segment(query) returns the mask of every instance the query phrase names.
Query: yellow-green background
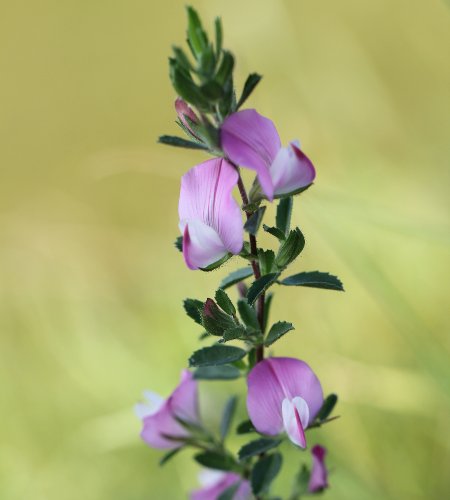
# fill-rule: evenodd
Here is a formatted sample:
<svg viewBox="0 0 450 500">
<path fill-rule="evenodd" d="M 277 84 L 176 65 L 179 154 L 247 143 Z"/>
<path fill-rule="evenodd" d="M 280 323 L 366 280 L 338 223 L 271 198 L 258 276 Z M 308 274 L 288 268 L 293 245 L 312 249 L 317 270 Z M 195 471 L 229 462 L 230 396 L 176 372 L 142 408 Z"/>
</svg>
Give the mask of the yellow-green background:
<svg viewBox="0 0 450 500">
<path fill-rule="evenodd" d="M 185 24 L 184 1 L 117 0 L 19 1 L 3 2 L 0 25 L 0 499 L 50 500 L 181 499 L 196 483 L 197 468 L 186 453 L 160 470 L 157 465 L 159 453 L 146 447 L 137 437 L 141 426 L 131 410 L 144 387 L 168 394 L 197 343 L 198 328 L 182 314 L 181 301 L 187 296 L 205 298 L 213 293 L 215 284 L 238 265 L 235 261 L 211 275 L 188 271 L 172 244 L 177 232 L 177 203 L 180 175 L 204 156 L 155 144 L 158 134 L 175 132 L 172 90 L 166 72 L 171 43 L 183 44 Z M 237 54 L 236 82 L 239 89 L 249 71 L 259 71 L 265 78 L 248 104 L 274 120 L 284 141 L 299 137 L 318 170 L 317 183 L 296 202 L 295 220 L 307 236 L 307 248 L 294 269 L 332 271 L 345 281 L 346 294 L 308 289 L 279 289 L 272 318 L 293 320 L 297 329 L 276 345 L 276 353 L 305 358 L 321 377 L 325 391 L 340 393 L 339 421 L 311 434 L 310 443 L 319 440 L 328 447 L 332 489 L 326 495 L 330 500 L 443 499 L 449 495 L 449 431 L 448 243 L 449 69 L 450 37 L 448 5 L 438 0 L 376 0 L 208 1 L 194 1 L 208 25 L 220 14 L 225 25 L 225 45 Z M 201 390 L 205 420 L 214 428 L 228 389 L 244 394 L 242 383 L 229 384 L 204 383 Z M 286 446 L 285 474 L 276 487 L 285 492 L 291 471 L 309 456 Z"/>
</svg>

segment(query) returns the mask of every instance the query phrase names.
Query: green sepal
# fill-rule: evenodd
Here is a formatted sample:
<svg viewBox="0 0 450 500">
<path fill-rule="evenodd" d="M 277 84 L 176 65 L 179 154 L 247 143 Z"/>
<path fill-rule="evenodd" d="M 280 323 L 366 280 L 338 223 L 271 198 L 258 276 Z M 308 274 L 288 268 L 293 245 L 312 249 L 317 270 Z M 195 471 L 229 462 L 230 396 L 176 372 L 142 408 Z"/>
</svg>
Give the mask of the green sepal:
<svg viewBox="0 0 450 500">
<path fill-rule="evenodd" d="M 184 237 L 180 236 L 178 237 L 177 237 L 174 243 L 175 248 L 181 252 L 182 252 L 183 248 L 183 238 Z"/>
<path fill-rule="evenodd" d="M 159 461 L 159 465 L 162 466 L 164 465 L 179 453 L 185 447 L 181 446 L 171 450 L 162 457 Z"/>
<path fill-rule="evenodd" d="M 249 234 L 256 235 L 257 233 L 265 213 L 266 207 L 267 206 L 263 206 L 259 208 L 258 208 L 247 220 L 244 225 L 244 230 L 248 232 Z"/>
<path fill-rule="evenodd" d="M 237 408 L 237 404 L 238 400 L 237 396 L 231 396 L 228 400 L 224 408 L 220 425 L 220 432 L 221 440 L 223 441 L 227 435 L 230 429 L 231 424 Z"/>
<path fill-rule="evenodd" d="M 274 199 L 283 199 L 286 197 L 292 197 L 296 195 L 300 194 L 309 189 L 315 183 L 310 183 L 309 185 L 301 187 L 301 188 L 295 190 L 288 193 L 278 194 L 280 195 L 274 195 Z"/>
<path fill-rule="evenodd" d="M 279 283 L 286 286 L 301 286 L 310 287 L 340 291 L 344 291 L 343 285 L 339 278 L 331 274 L 317 271 L 310 272 L 304 272 L 293 275 L 282 280 Z"/>
<path fill-rule="evenodd" d="M 214 270 L 220 267 L 221 266 L 230 259 L 233 255 L 234 254 L 228 253 L 218 261 L 214 262 L 216 263 L 211 264 L 205 268 L 201 268 L 199 269 L 205 272 L 209 272 Z"/>
<path fill-rule="evenodd" d="M 288 332 L 294 329 L 293 324 L 288 322 L 280 321 L 274 324 L 273 324 L 269 331 L 265 340 L 264 345 L 267 347 L 271 345 Z"/>
<path fill-rule="evenodd" d="M 305 240 L 303 235 L 299 228 L 295 228 L 294 230 L 290 231 L 288 237 L 282 243 L 276 257 L 275 261 L 277 265 L 280 269 L 284 268 L 294 261 L 302 251 L 305 245 Z"/>
<path fill-rule="evenodd" d="M 186 314 L 198 324 L 202 325 L 202 312 L 204 305 L 202 301 L 195 299 L 188 298 L 183 301 L 183 306 L 186 312 Z"/>
<path fill-rule="evenodd" d="M 238 347 L 223 345 L 214 345 L 212 346 L 203 348 L 194 352 L 189 359 L 189 366 L 192 367 L 211 366 L 224 365 L 240 360 L 246 356 L 246 351 Z"/>
<path fill-rule="evenodd" d="M 223 364 L 225 365 L 213 366 L 203 366 L 196 369 L 193 374 L 195 380 L 231 380 L 239 378 L 241 375 L 241 371 L 233 365 Z"/>
<path fill-rule="evenodd" d="M 232 272 L 225 278 L 224 278 L 220 284 L 220 289 L 225 289 L 253 275 L 253 271 L 251 267 L 245 267 Z"/>
<path fill-rule="evenodd" d="M 276 282 L 280 274 L 281 273 L 272 273 L 265 275 L 253 282 L 249 289 L 247 293 L 247 299 L 250 304 L 254 304 L 257 299 L 272 285 Z"/>
<path fill-rule="evenodd" d="M 276 217 L 276 227 L 286 236 L 288 235 L 290 228 L 291 219 L 293 203 L 293 197 L 285 197 L 280 200 L 277 206 Z"/>
<path fill-rule="evenodd" d="M 249 327 L 257 330 L 261 329 L 258 321 L 257 314 L 255 308 L 250 305 L 245 299 L 240 299 L 237 304 L 238 308 L 239 314 L 244 324 Z"/>
<path fill-rule="evenodd" d="M 202 324 L 204 327 L 211 335 L 222 336 L 225 331 L 236 326 L 236 324 L 233 317 L 222 311 L 214 301 L 212 298 L 208 298 L 205 303 L 201 314 Z"/>
<path fill-rule="evenodd" d="M 208 151 L 208 147 L 198 142 L 191 141 L 186 139 L 175 136 L 163 135 L 158 138 L 159 143 L 176 147 L 191 149 L 202 150 Z"/>
<path fill-rule="evenodd" d="M 236 314 L 236 310 L 234 305 L 226 293 L 222 288 L 220 288 L 216 291 L 215 298 L 217 303 L 222 309 L 224 311 L 228 314 L 233 316 Z"/>
<path fill-rule="evenodd" d="M 282 441 L 281 439 L 259 438 L 261 439 L 254 440 L 248 443 L 241 447 L 238 453 L 239 460 L 242 461 L 265 452 L 269 450 L 278 446 Z"/>
<path fill-rule="evenodd" d="M 256 463 L 253 468 L 251 475 L 251 484 L 252 490 L 255 495 L 259 495 L 262 493 L 267 492 L 272 482 L 281 470 L 282 462 L 282 455 L 279 453 L 274 453 L 261 457 Z"/>
<path fill-rule="evenodd" d="M 243 91 L 238 103 L 237 104 L 236 109 L 239 109 L 247 99 L 260 81 L 262 77 L 262 76 L 256 73 L 251 73 L 247 78 L 244 85 Z"/>
<path fill-rule="evenodd" d="M 194 458 L 197 463 L 210 469 L 226 471 L 232 471 L 240 468 L 236 462 L 230 455 L 213 451 L 206 451 L 194 455 Z"/>
</svg>

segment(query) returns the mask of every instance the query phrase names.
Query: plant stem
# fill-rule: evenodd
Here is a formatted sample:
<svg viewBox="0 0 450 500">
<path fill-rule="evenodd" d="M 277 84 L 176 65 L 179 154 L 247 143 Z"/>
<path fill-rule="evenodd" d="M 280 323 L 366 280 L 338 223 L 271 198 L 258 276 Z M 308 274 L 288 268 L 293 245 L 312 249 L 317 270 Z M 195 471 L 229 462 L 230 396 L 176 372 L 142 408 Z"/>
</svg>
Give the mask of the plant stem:
<svg viewBox="0 0 450 500">
<path fill-rule="evenodd" d="M 251 254 L 256 258 L 251 260 L 252 269 L 254 274 L 255 280 L 259 279 L 261 275 L 260 267 L 257 259 L 258 251 L 256 236 L 251 234 L 250 233 L 249 239 Z M 264 335 L 265 326 L 264 321 L 264 315 L 265 295 L 263 292 L 258 299 L 257 306 L 257 316 L 261 331 Z M 248 206 L 249 202 L 248 196 L 239 171 L 239 167 L 235 165 L 239 175 L 238 182 L 238 186 L 242 201 L 244 206 Z M 262 344 L 256 347 L 256 362 L 258 363 L 264 359 L 264 347 Z M 245 211 L 247 220 L 251 217 L 252 213 L 253 212 Z"/>
</svg>

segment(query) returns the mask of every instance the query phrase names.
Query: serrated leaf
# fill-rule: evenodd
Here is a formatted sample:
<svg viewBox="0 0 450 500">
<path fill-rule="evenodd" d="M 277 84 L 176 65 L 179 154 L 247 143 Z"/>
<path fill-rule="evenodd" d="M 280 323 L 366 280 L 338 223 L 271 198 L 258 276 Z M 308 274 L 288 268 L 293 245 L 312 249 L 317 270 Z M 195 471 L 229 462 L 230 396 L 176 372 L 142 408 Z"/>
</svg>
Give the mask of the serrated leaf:
<svg viewBox="0 0 450 500">
<path fill-rule="evenodd" d="M 249 433 L 256 432 L 256 430 L 250 420 L 248 420 L 241 422 L 236 428 L 236 433 L 240 435 Z"/>
<path fill-rule="evenodd" d="M 260 328 L 255 308 L 250 305 L 245 299 L 241 299 L 237 302 L 239 314 L 244 324 L 249 327 L 259 330 Z"/>
<path fill-rule="evenodd" d="M 195 299 L 188 298 L 183 301 L 183 306 L 185 310 L 187 315 L 197 323 L 202 325 L 201 312 L 204 305 L 202 301 Z"/>
<path fill-rule="evenodd" d="M 268 250 L 258 249 L 258 257 L 262 276 L 263 275 L 269 274 L 276 269 L 274 265 L 275 261 L 275 254 L 272 250 Z"/>
<path fill-rule="evenodd" d="M 236 469 L 237 464 L 231 456 L 221 453 L 213 451 L 206 451 L 194 455 L 194 459 L 200 464 L 210 469 L 229 471 Z"/>
<path fill-rule="evenodd" d="M 169 461 L 183 449 L 183 447 L 178 447 L 176 448 L 171 450 L 162 457 L 159 462 L 159 465 L 162 466 L 168 462 Z"/>
<path fill-rule="evenodd" d="M 262 76 L 256 73 L 251 73 L 247 78 L 246 82 L 245 82 L 242 94 L 236 107 L 236 109 L 239 109 L 251 94 L 257 85 L 260 81 L 262 77 Z"/>
<path fill-rule="evenodd" d="M 232 396 L 227 402 L 224 409 L 220 426 L 220 435 L 223 442 L 228 433 L 237 407 L 238 398 L 236 396 Z"/>
<path fill-rule="evenodd" d="M 253 271 L 251 267 L 245 267 L 232 272 L 224 279 L 222 281 L 219 288 L 225 289 L 253 275 Z"/>
<path fill-rule="evenodd" d="M 254 466 L 251 475 L 251 482 L 252 490 L 255 495 L 268 491 L 270 485 L 281 470 L 282 462 L 282 457 L 280 453 L 275 453 L 262 457 Z"/>
<path fill-rule="evenodd" d="M 283 233 L 287 236 L 289 232 L 290 226 L 293 203 L 293 198 L 291 197 L 281 198 L 277 206 L 276 219 L 276 227 Z"/>
<path fill-rule="evenodd" d="M 327 396 L 327 397 L 324 401 L 321 408 L 318 413 L 315 420 L 324 421 L 329 417 L 338 401 L 338 396 L 335 394 L 331 394 Z"/>
<path fill-rule="evenodd" d="M 225 365 L 241 359 L 246 356 L 246 351 L 240 348 L 234 346 L 220 345 L 214 345 L 212 346 L 203 348 L 194 352 L 189 359 L 189 366 L 193 367 Z"/>
<path fill-rule="evenodd" d="M 242 446 L 238 453 L 239 460 L 243 460 L 265 452 L 279 445 L 283 441 L 279 439 L 259 438 L 261 439 L 254 440 Z"/>
<path fill-rule="evenodd" d="M 344 291 L 342 283 L 339 278 L 331 274 L 317 271 L 305 272 L 299 273 L 284 279 L 279 283 L 286 286 L 302 286 L 320 288 L 340 291 Z"/>
<path fill-rule="evenodd" d="M 232 328 L 230 328 L 224 331 L 222 339 L 218 341 L 223 343 L 226 342 L 233 340 L 242 338 L 246 336 L 246 329 L 241 325 L 239 325 Z"/>
<path fill-rule="evenodd" d="M 162 144 L 178 147 L 190 149 L 205 150 L 209 150 L 205 145 L 176 136 L 163 135 L 158 138 L 158 142 Z"/>
<path fill-rule="evenodd" d="M 293 324 L 288 322 L 280 321 L 274 324 L 273 324 L 271 328 L 268 333 L 264 343 L 266 347 L 270 346 L 272 344 L 288 332 L 294 329 Z"/>
<path fill-rule="evenodd" d="M 266 209 L 266 205 L 262 207 L 258 208 L 247 220 L 244 225 L 244 228 L 249 234 L 256 235 L 257 233 L 263 218 Z"/>
<path fill-rule="evenodd" d="M 247 293 L 247 299 L 250 304 L 254 304 L 258 297 L 266 291 L 270 286 L 274 284 L 279 277 L 280 273 L 272 273 L 265 275 L 253 282 L 249 289 Z"/>
<path fill-rule="evenodd" d="M 263 225 L 263 230 L 274 236 L 280 241 L 285 240 L 286 236 L 285 233 L 276 227 L 270 227 L 264 224 Z"/>
<path fill-rule="evenodd" d="M 291 231 L 290 230 L 288 237 L 282 243 L 276 257 L 275 262 L 279 268 L 284 268 L 294 261 L 304 248 L 305 244 L 305 239 L 302 233 L 299 228 L 297 228 Z"/>
<path fill-rule="evenodd" d="M 226 364 L 222 365 L 216 366 L 203 366 L 196 369 L 193 375 L 195 380 L 230 380 L 239 378 L 241 375 L 241 371 L 234 366 Z"/>
<path fill-rule="evenodd" d="M 228 314 L 233 316 L 236 314 L 236 310 L 233 303 L 232 302 L 229 297 L 226 293 L 222 288 L 220 288 L 216 291 L 215 298 L 217 303 L 222 309 L 224 311 Z"/>
</svg>

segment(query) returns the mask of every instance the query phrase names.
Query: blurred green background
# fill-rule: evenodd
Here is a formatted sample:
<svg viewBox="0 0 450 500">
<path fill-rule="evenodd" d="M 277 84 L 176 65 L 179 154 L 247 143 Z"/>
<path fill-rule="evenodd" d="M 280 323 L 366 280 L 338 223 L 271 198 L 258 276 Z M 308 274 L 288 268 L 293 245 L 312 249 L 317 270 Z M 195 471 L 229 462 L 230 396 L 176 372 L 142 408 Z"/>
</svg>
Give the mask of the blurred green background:
<svg viewBox="0 0 450 500">
<path fill-rule="evenodd" d="M 160 455 L 139 441 L 140 424 L 131 409 L 145 387 L 168 395 L 197 342 L 198 328 L 182 314 L 181 301 L 187 296 L 210 297 L 218 280 L 239 265 L 234 261 L 212 274 L 188 271 L 172 243 L 178 233 L 177 205 L 180 175 L 204 156 L 155 144 L 158 134 L 176 132 L 172 90 L 168 80 L 167 61 L 171 44 L 184 42 L 185 18 L 184 1 L 105 0 L 17 2 L 4 2 L 0 19 L 0 403 L 0 499 L 89 500 L 184 498 L 184 492 L 196 486 L 197 468 L 186 453 L 160 470 L 157 464 Z M 249 104 L 275 121 L 284 142 L 298 137 L 319 171 L 315 187 L 297 200 L 295 218 L 309 241 L 296 269 L 331 271 L 343 278 L 346 294 L 309 289 L 278 290 L 272 318 L 293 320 L 297 330 L 278 343 L 275 352 L 306 358 L 321 378 L 325 391 L 339 393 L 341 419 L 311 434 L 311 443 L 319 440 L 329 448 L 332 487 L 328 499 L 443 499 L 450 494 L 448 283 L 449 208 L 448 203 L 450 37 L 448 5 L 438 0 L 337 0 L 246 1 L 192 1 L 210 27 L 215 15 L 223 16 L 226 46 L 237 54 L 237 87 L 252 70 L 265 76 Z M 218 422 L 217 409 L 231 389 L 243 395 L 243 384 L 201 384 L 204 418 L 213 428 Z M 285 473 L 276 486 L 281 493 L 289 486 L 289 473 L 308 457 L 287 446 Z"/>
</svg>

